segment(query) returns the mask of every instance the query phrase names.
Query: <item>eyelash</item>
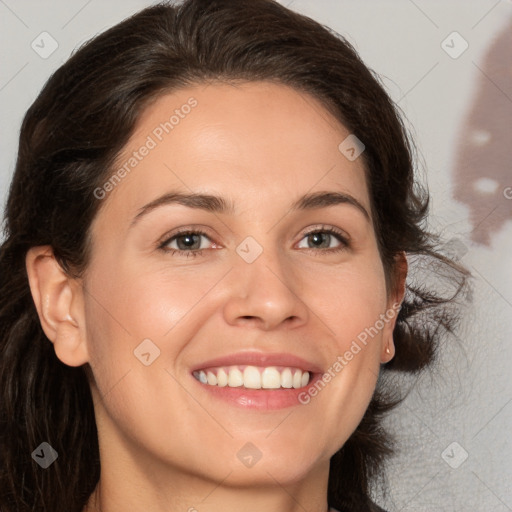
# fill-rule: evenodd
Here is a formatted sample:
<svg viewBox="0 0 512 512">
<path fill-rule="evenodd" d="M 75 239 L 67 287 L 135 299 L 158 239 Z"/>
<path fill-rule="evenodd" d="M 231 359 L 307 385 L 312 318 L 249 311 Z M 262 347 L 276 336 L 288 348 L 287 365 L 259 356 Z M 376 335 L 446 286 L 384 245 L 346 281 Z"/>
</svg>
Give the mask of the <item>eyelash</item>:
<svg viewBox="0 0 512 512">
<path fill-rule="evenodd" d="M 175 233 L 170 237 L 165 239 L 162 243 L 158 245 L 158 249 L 159 249 L 174 256 L 177 252 L 180 257 L 185 253 L 186 257 L 191 257 L 201 256 L 204 250 L 205 249 L 198 249 L 187 251 L 180 249 L 171 249 L 166 246 L 181 236 L 190 235 L 201 235 L 210 238 L 207 233 L 200 230 L 193 230 L 185 228 Z M 327 234 L 332 235 L 342 243 L 340 247 L 328 249 L 320 249 L 322 252 L 331 254 L 340 252 L 346 250 L 349 246 L 348 238 L 335 228 L 322 226 L 311 231 L 304 233 L 302 238 L 315 234 L 327 233 Z M 310 251 L 317 252 L 313 247 L 305 250 Z"/>
</svg>

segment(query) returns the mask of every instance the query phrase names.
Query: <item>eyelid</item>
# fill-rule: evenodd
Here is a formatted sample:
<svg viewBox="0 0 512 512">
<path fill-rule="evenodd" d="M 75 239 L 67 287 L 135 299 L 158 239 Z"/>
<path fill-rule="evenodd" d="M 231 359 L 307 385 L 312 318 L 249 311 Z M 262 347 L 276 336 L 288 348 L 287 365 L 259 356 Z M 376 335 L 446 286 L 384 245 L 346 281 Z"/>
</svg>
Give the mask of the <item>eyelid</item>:
<svg viewBox="0 0 512 512">
<path fill-rule="evenodd" d="M 326 232 L 337 235 L 339 237 L 348 245 L 351 243 L 351 237 L 346 231 L 331 225 L 321 224 L 306 228 L 301 234 L 300 241 L 304 237 L 317 232 Z"/>
<path fill-rule="evenodd" d="M 202 225 L 194 225 L 192 226 L 185 226 L 172 230 L 159 239 L 157 243 L 157 248 L 173 256 L 184 257 L 191 257 L 202 256 L 205 249 L 195 249 L 189 250 L 177 249 L 166 247 L 175 239 L 181 235 L 192 234 L 208 238 L 217 250 L 220 245 L 213 241 L 215 237 L 209 234 L 210 229 Z M 321 225 L 311 226 L 302 231 L 298 243 L 306 237 L 316 233 L 326 233 L 336 238 L 340 244 L 338 247 L 330 248 L 302 248 L 300 249 L 316 256 L 336 254 L 350 249 L 352 245 L 350 235 L 341 229 L 330 225 L 320 224 Z"/>
<path fill-rule="evenodd" d="M 165 233 L 156 243 L 157 247 L 161 248 L 168 244 L 172 239 L 180 235 L 187 234 L 193 232 L 209 238 L 214 243 L 211 236 L 209 228 L 203 225 L 189 225 L 171 230 Z"/>
</svg>

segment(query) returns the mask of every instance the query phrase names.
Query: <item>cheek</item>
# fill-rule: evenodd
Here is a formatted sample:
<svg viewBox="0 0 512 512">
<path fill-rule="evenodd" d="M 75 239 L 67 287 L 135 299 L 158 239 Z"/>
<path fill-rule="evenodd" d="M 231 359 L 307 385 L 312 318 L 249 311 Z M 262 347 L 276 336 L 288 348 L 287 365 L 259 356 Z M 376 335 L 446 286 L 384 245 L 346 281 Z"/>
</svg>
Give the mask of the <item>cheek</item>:
<svg viewBox="0 0 512 512">
<path fill-rule="evenodd" d="M 91 274 L 87 285 L 89 293 L 87 298 L 88 310 L 86 316 L 92 329 L 93 339 L 107 337 L 111 345 L 117 345 L 119 340 L 129 338 L 132 344 L 147 338 L 160 340 L 168 335 L 178 323 L 182 321 L 202 297 L 204 297 L 211 286 L 209 277 L 199 272 L 178 272 L 169 268 L 164 271 L 157 269 L 149 269 L 142 266 L 136 268 L 120 263 L 112 265 L 107 262 L 101 266 L 96 267 L 95 272 Z"/>
<path fill-rule="evenodd" d="M 386 310 L 387 301 L 384 271 L 379 259 L 373 258 L 339 272 L 332 272 L 328 275 L 316 272 L 315 279 L 308 279 L 304 292 L 308 300 L 308 304 L 322 320 L 318 327 L 325 335 L 318 335 L 318 350 L 327 355 L 326 362 L 327 367 L 323 379 L 302 396 L 303 403 L 308 403 L 322 411 L 324 424 L 333 427 L 332 448 L 344 442 L 356 428 L 363 416 L 374 392 L 380 368 L 381 343 L 384 323 L 381 319 Z"/>
<path fill-rule="evenodd" d="M 154 395 L 154 390 L 173 387 L 166 369 L 172 370 L 180 365 L 182 352 L 217 306 L 211 298 L 205 299 L 209 292 L 225 273 L 225 268 L 210 272 L 199 272 L 196 268 L 180 269 L 147 265 L 138 265 L 126 260 L 115 261 L 104 258 L 91 264 L 86 284 L 85 311 L 87 338 L 91 366 L 97 386 L 101 393 L 106 393 L 129 372 L 129 381 L 139 382 L 139 390 L 146 390 L 145 400 Z M 153 361 L 146 367 L 143 359 Z M 156 370 L 164 376 L 162 383 Z M 127 388 L 124 379 L 122 389 Z"/>
<path fill-rule="evenodd" d="M 352 341 L 359 337 L 364 339 L 364 333 L 373 327 L 385 311 L 387 301 L 385 280 L 383 267 L 377 258 L 368 259 L 337 269 L 324 269 L 305 275 L 304 300 L 323 322 L 322 327 L 326 334 L 322 348 L 328 353 L 332 351 L 333 343 L 338 352 L 348 350 Z"/>
</svg>

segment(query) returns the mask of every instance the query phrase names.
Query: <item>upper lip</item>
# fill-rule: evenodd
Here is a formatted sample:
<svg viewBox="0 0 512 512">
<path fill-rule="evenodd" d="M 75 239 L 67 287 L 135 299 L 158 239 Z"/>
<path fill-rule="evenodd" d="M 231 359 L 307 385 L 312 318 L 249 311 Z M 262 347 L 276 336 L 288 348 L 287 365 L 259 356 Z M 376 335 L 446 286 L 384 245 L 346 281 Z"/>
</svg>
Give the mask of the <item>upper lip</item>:
<svg viewBox="0 0 512 512">
<path fill-rule="evenodd" d="M 205 361 L 193 367 L 192 371 L 213 367 L 225 366 L 250 365 L 263 367 L 274 366 L 295 367 L 313 373 L 322 373 L 322 369 L 317 365 L 293 354 L 285 353 L 268 353 L 251 351 L 247 352 L 239 352 L 219 357 Z"/>
</svg>

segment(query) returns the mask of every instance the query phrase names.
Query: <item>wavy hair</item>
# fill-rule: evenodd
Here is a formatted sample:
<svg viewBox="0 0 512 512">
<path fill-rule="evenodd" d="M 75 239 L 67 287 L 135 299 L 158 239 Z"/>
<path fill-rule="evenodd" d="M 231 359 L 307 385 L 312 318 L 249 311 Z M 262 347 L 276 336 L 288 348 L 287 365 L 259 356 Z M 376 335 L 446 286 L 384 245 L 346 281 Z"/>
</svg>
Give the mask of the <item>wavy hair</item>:
<svg viewBox="0 0 512 512">
<path fill-rule="evenodd" d="M 99 480 L 100 462 L 94 410 L 87 377 L 88 365 L 72 368 L 60 362 L 42 329 L 30 291 L 25 265 L 28 248 L 49 244 L 63 269 L 71 276 L 79 278 L 87 267 L 90 250 L 90 227 L 101 206 L 94 193 L 112 173 L 118 155 L 128 141 L 144 109 L 160 96 L 186 86 L 213 81 L 273 81 L 311 95 L 365 144 L 364 160 L 380 254 L 391 285 L 397 252 L 422 258 L 428 271 L 442 277 L 453 289 L 443 295 L 428 287 L 428 277 L 414 284 L 408 280 L 406 294 L 394 332 L 396 356 L 383 367 L 377 388 L 365 416 L 351 437 L 331 459 L 327 503 L 341 511 L 369 510 L 373 506 L 370 497 L 372 480 L 379 476 L 393 443 L 381 424 L 383 415 L 401 400 L 394 387 L 386 383 L 386 374 L 415 373 L 433 362 L 440 339 L 452 329 L 457 319 L 458 297 L 466 285 L 469 272 L 438 252 L 439 240 L 425 229 L 429 194 L 418 184 L 414 145 L 399 110 L 386 93 L 377 75 L 367 68 L 349 42 L 330 29 L 271 0 L 187 0 L 177 5 L 163 3 L 144 9 L 85 43 L 53 74 L 26 113 L 21 128 L 16 166 L 5 209 L 4 240 L 0 249 L 0 507 L 3 512 L 81 512 Z M 45 440 L 60 454 L 57 461 L 44 471 L 31 459 L 31 452 Z"/>
</svg>

